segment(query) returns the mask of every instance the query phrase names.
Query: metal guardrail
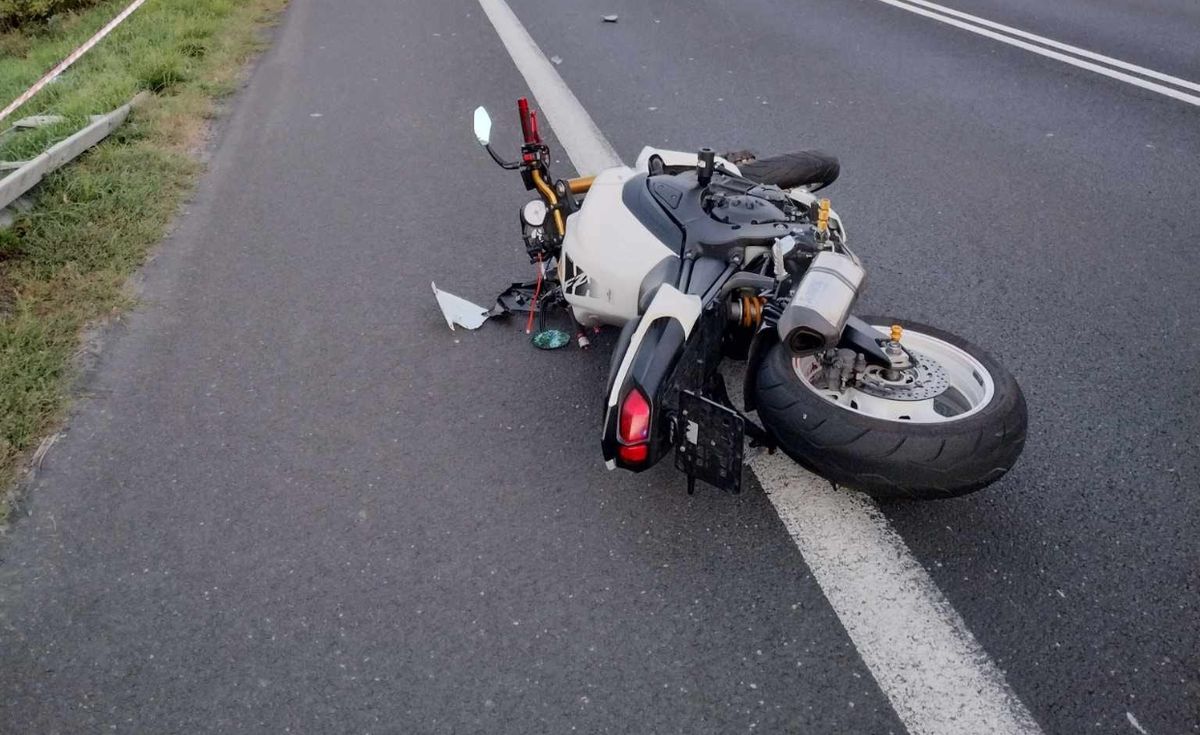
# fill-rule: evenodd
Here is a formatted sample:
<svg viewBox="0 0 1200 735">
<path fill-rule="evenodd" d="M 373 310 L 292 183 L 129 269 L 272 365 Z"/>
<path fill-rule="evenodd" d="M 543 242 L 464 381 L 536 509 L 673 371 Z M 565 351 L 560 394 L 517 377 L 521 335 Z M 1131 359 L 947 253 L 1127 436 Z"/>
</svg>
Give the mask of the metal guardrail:
<svg viewBox="0 0 1200 735">
<path fill-rule="evenodd" d="M 31 160 L 7 166 L 13 169 L 5 177 L 0 169 L 0 210 L 4 209 L 42 181 L 44 177 L 77 157 L 104 139 L 125 121 L 131 111 L 149 97 L 148 92 L 141 92 L 129 103 L 106 114 L 95 117 L 91 123 L 68 138 L 58 143 Z"/>
</svg>

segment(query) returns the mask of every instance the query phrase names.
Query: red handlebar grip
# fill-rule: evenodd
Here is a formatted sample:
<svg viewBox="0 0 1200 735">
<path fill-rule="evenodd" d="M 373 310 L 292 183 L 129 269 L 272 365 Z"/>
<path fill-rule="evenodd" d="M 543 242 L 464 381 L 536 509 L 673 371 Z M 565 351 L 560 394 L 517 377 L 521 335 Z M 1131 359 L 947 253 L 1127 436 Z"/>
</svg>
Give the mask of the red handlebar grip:
<svg viewBox="0 0 1200 735">
<path fill-rule="evenodd" d="M 523 138 L 526 144 L 531 144 L 535 142 L 534 138 L 536 131 L 531 129 L 531 122 L 530 111 L 528 101 L 524 96 L 517 100 Z"/>
</svg>

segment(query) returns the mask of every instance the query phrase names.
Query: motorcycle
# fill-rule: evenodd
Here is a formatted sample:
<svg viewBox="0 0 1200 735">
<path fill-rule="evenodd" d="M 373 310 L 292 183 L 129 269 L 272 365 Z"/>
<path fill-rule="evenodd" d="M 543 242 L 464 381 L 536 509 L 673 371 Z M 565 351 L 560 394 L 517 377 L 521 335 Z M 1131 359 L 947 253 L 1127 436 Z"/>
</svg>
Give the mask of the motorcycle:
<svg viewBox="0 0 1200 735">
<path fill-rule="evenodd" d="M 846 228 L 828 200 L 814 195 L 839 177 L 838 159 L 813 150 L 761 159 L 748 152 L 720 155 L 705 147 L 696 154 L 645 147 L 632 167 L 615 166 L 590 177 L 556 180 L 549 173 L 550 153 L 539 132 L 537 114 L 524 98 L 517 101 L 523 141 L 518 160 L 508 161 L 491 148 L 491 118 L 482 107 L 475 110 L 475 137 L 499 166 L 519 172 L 526 189 L 538 193 L 519 213 L 522 237 L 537 278 L 509 286 L 488 310 L 432 286 L 449 326 L 479 327 L 487 318 L 523 314 L 536 346 L 555 349 L 570 342 L 570 334 L 544 326 L 549 314 L 566 312 L 580 347 L 589 347 L 589 330 L 620 326 L 606 388 L 601 447 L 606 466 L 640 473 L 672 453 L 692 493 L 697 479 L 730 492 L 740 492 L 745 442 L 775 450 L 834 483 L 884 499 L 953 497 L 985 488 L 1014 466 L 1024 446 L 1027 423 L 1026 401 L 1015 379 L 999 362 L 966 339 L 931 326 L 892 317 L 855 315 L 853 309 L 866 281 L 862 260 L 848 247 Z M 725 359 L 744 363 L 740 407 L 729 395 L 720 365 Z"/>
</svg>

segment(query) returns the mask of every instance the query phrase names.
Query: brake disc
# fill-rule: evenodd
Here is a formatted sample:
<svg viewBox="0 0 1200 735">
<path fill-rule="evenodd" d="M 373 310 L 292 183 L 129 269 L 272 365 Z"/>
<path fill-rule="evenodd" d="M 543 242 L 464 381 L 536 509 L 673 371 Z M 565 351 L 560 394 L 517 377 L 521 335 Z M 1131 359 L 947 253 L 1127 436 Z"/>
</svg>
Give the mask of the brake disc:
<svg viewBox="0 0 1200 735">
<path fill-rule="evenodd" d="M 903 401 L 921 401 L 931 399 L 944 393 L 950 385 L 946 370 L 937 362 L 913 350 L 908 350 L 916 365 L 900 371 L 900 378 L 894 381 L 886 378 L 884 368 L 877 366 L 869 366 L 854 386 L 863 393 L 885 399 Z"/>
</svg>

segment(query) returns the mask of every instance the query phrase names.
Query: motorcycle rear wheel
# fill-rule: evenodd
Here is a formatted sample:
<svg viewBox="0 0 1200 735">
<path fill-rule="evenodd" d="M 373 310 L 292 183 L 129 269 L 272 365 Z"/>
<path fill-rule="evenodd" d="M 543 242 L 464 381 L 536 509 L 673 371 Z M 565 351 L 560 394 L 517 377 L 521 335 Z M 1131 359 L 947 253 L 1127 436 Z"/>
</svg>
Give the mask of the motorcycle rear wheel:
<svg viewBox="0 0 1200 735">
<path fill-rule="evenodd" d="M 758 183 L 775 185 L 785 189 L 801 186 L 806 186 L 811 193 L 829 186 L 839 177 L 840 165 L 836 157 L 821 151 L 801 151 L 766 158 L 761 158 L 738 164 L 742 176 Z"/>
<path fill-rule="evenodd" d="M 759 416 L 786 454 L 804 466 L 839 485 L 861 491 L 880 499 L 936 499 L 965 495 L 992 484 L 1014 466 L 1023 448 L 1027 427 L 1027 408 L 1021 389 L 1011 374 L 990 355 L 961 337 L 927 325 L 881 317 L 864 317 L 865 321 L 886 331 L 890 323 L 904 324 L 903 344 L 918 356 L 922 364 L 942 367 L 924 375 L 924 383 L 947 387 L 933 399 L 913 400 L 921 393 L 910 390 L 905 401 L 885 397 L 896 393 L 854 390 L 832 391 L 815 384 L 816 358 L 796 358 L 785 345 L 776 343 L 759 367 L 756 386 Z"/>
</svg>

